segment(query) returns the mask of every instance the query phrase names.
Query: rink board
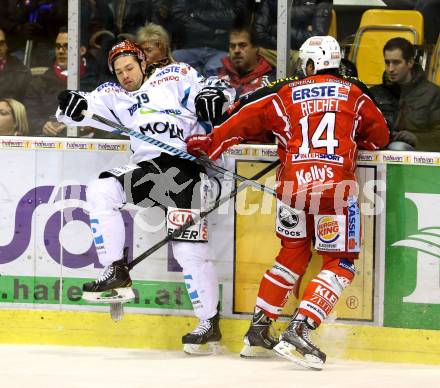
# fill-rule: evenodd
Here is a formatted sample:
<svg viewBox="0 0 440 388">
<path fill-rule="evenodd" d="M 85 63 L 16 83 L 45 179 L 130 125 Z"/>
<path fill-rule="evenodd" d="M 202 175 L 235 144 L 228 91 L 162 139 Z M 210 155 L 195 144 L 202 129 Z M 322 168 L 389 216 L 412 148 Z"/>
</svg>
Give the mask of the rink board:
<svg viewBox="0 0 440 388">
<path fill-rule="evenodd" d="M 192 317 L 138 314 L 127 312 L 123 320 L 117 323 L 112 322 L 108 313 L 60 311 L 33 311 L 1 310 L 0 343 L 9 344 L 51 344 L 77 346 L 94 346 L 175 350 L 181 350 L 181 337 L 197 325 L 196 319 Z M 387 328 L 360 325 L 338 324 L 329 323 L 312 334 L 314 340 L 327 354 L 328 359 L 344 359 L 440 365 L 440 331 Z M 221 319 L 220 327 L 223 335 L 221 343 L 225 351 L 238 353 L 243 345 L 242 338 L 249 325 L 248 319 Z M 277 333 L 281 332 L 288 323 L 284 321 L 273 324 Z"/>
<path fill-rule="evenodd" d="M 89 227 L 85 188 L 87 183 L 102 171 L 129 162 L 129 143 L 122 141 L 9 138 L 0 139 L 0 156 L 4 167 L 0 173 L 0 315 L 5 323 L 0 342 L 75 343 L 74 328 L 77 324 L 81 344 L 117 346 L 118 327 L 128 325 L 126 335 L 131 338 L 133 347 L 150 346 L 142 337 L 144 332 L 135 325 L 157 325 L 157 314 L 171 315 L 163 319 L 176 320 L 183 333 L 193 325 L 191 304 L 186 294 L 180 268 L 174 259 L 170 246 L 166 245 L 134 269 L 132 276 L 138 292 L 136 300 L 130 304 L 124 323 L 113 326 L 115 340 L 108 343 L 91 326 L 106 327 L 113 324 L 103 313 L 108 307 L 85 304 L 80 298 L 80 288 L 83 282 L 97 277 L 102 271 L 95 252 Z M 382 180 L 388 189 L 375 187 L 374 197 L 361 199 L 368 207 L 372 202 L 386 207 L 376 214 L 363 214 L 362 251 L 353 285 L 345 291 L 331 321 L 346 323 L 334 332 L 344 331 L 343 341 L 362 341 L 360 351 L 382 360 L 379 349 L 368 353 L 369 343 L 375 343 L 377 337 L 389 336 L 390 353 L 395 343 L 395 351 L 409 359 L 405 347 L 409 346 L 400 336 L 411 338 L 416 348 L 427 341 L 434 341 L 440 327 L 439 245 L 436 230 L 440 227 L 438 209 L 440 190 L 437 186 L 440 162 L 438 154 L 380 152 L 360 154 L 358 176 L 361 185 L 375 179 Z M 229 348 L 234 351 L 239 349 L 256 296 L 261 275 L 271 266 L 280 246 L 274 233 L 274 202 L 273 197 L 248 188 L 210 216 L 210 243 L 216 255 L 216 267 L 219 274 L 225 330 L 224 336 Z M 129 206 L 123 212 L 130 258 L 139 254 L 164 237 L 163 212 L 157 209 L 140 210 Z M 273 146 L 244 146 L 231 149 L 226 158 L 226 167 L 246 176 L 250 176 L 262 169 L 277 156 Z M 177 349 L 180 332 L 172 339 L 151 338 L 151 347 Z M 319 257 L 314 256 L 305 281 L 319 271 Z M 58 328 L 35 325 L 45 336 L 38 335 L 29 328 L 36 322 L 43 324 L 47 319 Z M 293 296 L 285 308 L 285 316 L 291 312 L 297 302 Z M 224 196 L 235 186 L 229 181 L 222 181 Z M 270 186 L 274 178 L 272 171 L 260 181 Z M 416 334 L 422 327 L 426 336 L 418 341 Z M 343 356 L 352 357 L 357 352 L 353 350 Z M 259 211 L 248 212 L 255 204 Z M 233 337 L 228 339 L 229 328 Z"/>
<path fill-rule="evenodd" d="M 28 309 L 38 304 L 62 310 L 79 309 L 96 310 L 96 305 L 86 303 L 80 298 L 82 284 L 101 275 L 103 268 L 98 260 L 89 224 L 88 209 L 86 201 L 86 185 L 103 171 L 129 163 L 129 144 L 125 141 L 106 141 L 59 139 L 30 139 L 14 137 L 0 139 L 0 156 L 4 167 L 0 173 L 0 274 L 0 306 Z M 132 272 L 136 299 L 129 305 L 144 313 L 157 312 L 188 314 L 192 312 L 192 305 L 187 294 L 180 267 L 175 260 L 170 244 L 166 244 L 137 266 Z M 143 209 L 127 205 L 122 211 L 125 225 L 125 244 L 128 248 L 129 261 L 165 237 L 164 212 L 158 208 Z M 219 275 L 231 289 L 231 281 L 228 275 L 232 261 L 232 231 L 226 228 L 214 249 L 218 252 L 217 259 Z M 211 238 L 217 233 L 212 229 Z M 219 294 L 223 294 L 222 283 Z"/>
</svg>

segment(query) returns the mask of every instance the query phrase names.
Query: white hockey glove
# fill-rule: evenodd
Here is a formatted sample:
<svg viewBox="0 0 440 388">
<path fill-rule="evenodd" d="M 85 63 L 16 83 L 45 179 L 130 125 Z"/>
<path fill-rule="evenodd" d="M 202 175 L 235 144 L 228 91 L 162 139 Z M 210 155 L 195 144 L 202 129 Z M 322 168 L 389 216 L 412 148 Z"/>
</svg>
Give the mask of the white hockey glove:
<svg viewBox="0 0 440 388">
<path fill-rule="evenodd" d="M 75 121 L 80 121 L 84 119 L 82 112 L 83 110 L 87 110 L 88 106 L 87 100 L 80 94 L 78 92 L 70 90 L 63 90 L 58 96 L 59 107 L 63 114 Z"/>
<path fill-rule="evenodd" d="M 224 94 L 220 89 L 212 87 L 204 87 L 195 98 L 195 103 L 196 113 L 199 118 L 203 121 L 209 121 L 213 124 L 222 116 L 224 103 L 229 102 Z"/>
</svg>

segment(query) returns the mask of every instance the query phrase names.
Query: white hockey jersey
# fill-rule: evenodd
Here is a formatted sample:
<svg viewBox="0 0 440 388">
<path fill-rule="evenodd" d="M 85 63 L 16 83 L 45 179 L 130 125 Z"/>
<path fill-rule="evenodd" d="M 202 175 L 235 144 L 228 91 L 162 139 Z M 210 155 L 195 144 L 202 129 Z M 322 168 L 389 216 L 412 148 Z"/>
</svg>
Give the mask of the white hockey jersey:
<svg viewBox="0 0 440 388">
<path fill-rule="evenodd" d="M 225 87 L 223 81 L 210 78 L 206 79 L 190 66 L 184 63 L 174 63 L 156 70 L 137 91 L 129 92 L 124 89 L 118 84 L 111 82 L 104 83 L 89 93 L 80 93 L 87 99 L 89 111 L 121 124 L 129 129 L 140 132 L 150 137 L 155 138 L 178 149 L 186 151 L 185 140 L 189 135 L 206 133 L 207 123 L 203 123 L 197 120 L 194 102 L 195 97 L 203 87 L 208 86 L 221 87 L 229 101 L 225 105 L 233 102 L 235 97 L 235 91 Z M 134 152 L 131 162 L 136 163 L 154 158 L 166 151 L 139 139 L 130 136 L 132 150 Z M 72 126 L 91 126 L 111 132 L 115 129 L 91 119 L 85 118 L 81 122 L 74 121 L 62 114 L 59 108 L 55 114 L 59 121 Z"/>
</svg>

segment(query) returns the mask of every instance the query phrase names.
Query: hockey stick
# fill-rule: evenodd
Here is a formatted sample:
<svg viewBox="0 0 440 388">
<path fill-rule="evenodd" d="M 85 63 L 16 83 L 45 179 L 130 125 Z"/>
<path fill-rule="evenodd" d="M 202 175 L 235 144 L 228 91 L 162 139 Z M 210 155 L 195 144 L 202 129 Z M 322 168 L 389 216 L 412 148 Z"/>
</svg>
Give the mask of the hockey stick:
<svg viewBox="0 0 440 388">
<path fill-rule="evenodd" d="M 245 183 L 250 186 L 266 192 L 272 195 L 276 196 L 276 192 L 274 190 L 256 182 L 256 181 L 245 178 L 215 164 L 211 161 L 197 158 L 185 151 L 176 148 L 159 140 L 150 137 L 141 133 L 125 127 L 113 121 L 96 114 L 83 110 L 81 114 L 88 118 L 99 122 L 132 136 L 165 150 L 183 159 L 189 160 L 223 174 L 226 176 Z"/>
<path fill-rule="evenodd" d="M 280 162 L 278 159 L 270 164 L 262 170 L 241 184 L 228 195 L 220 198 L 216 200 L 212 208 L 206 211 L 202 212 L 192 220 L 185 223 L 179 228 L 175 230 L 170 234 L 160 241 L 151 247 L 128 264 L 129 271 L 140 262 L 149 256 L 164 245 L 175 237 L 179 235 L 184 231 L 195 224 L 208 215 L 220 206 L 234 197 L 242 190 L 247 187 L 247 182 L 257 180 L 263 176 L 277 166 Z"/>
</svg>

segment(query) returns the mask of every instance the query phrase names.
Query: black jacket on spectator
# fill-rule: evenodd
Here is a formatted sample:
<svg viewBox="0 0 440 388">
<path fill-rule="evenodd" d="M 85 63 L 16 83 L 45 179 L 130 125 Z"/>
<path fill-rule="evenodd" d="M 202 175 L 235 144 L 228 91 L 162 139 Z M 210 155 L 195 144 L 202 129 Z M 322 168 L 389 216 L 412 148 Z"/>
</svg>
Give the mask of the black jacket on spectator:
<svg viewBox="0 0 440 388">
<path fill-rule="evenodd" d="M 0 7 L 0 26 L 7 34 L 12 32 L 17 23 L 17 0 L 2 0 L 2 4 Z"/>
<path fill-rule="evenodd" d="M 58 78 L 52 68 L 49 68 L 44 74 L 33 77 L 26 96 L 25 103 L 27 109 L 30 129 L 30 135 L 40 136 L 42 133 L 42 128 L 47 121 L 56 121 L 54 117 L 58 104 L 57 95 L 63 90 L 67 88 L 67 82 Z"/>
<path fill-rule="evenodd" d="M 382 78 L 382 84 L 371 87 L 370 90 L 374 98 L 376 103 L 385 117 L 387 123 L 390 130 L 391 136 L 394 130 L 395 124 L 397 120 L 398 114 L 398 110 L 400 94 L 400 89 L 399 85 L 394 83 L 390 82 L 385 71 Z"/>
<path fill-rule="evenodd" d="M 172 6 L 171 11 L 171 18 L 175 26 L 173 40 L 176 44 L 180 38 L 180 41 L 177 48 L 186 48 L 209 47 L 215 48 L 219 50 L 227 51 L 229 43 L 229 31 L 236 23 L 238 18 L 248 18 L 248 0 L 176 0 Z M 177 31 L 180 35 L 175 35 Z"/>
<path fill-rule="evenodd" d="M 412 133 L 417 137 L 415 149 L 419 151 L 440 151 L 440 87 L 427 80 L 425 73 L 420 65 L 415 64 L 412 71 L 412 80 L 407 84 L 400 86 L 396 84 L 388 82 L 372 87 L 371 91 L 379 107 L 382 111 L 388 123 L 392 137 L 395 132 L 406 130 Z"/>
<path fill-rule="evenodd" d="M 26 39 L 32 39 L 35 44 L 40 42 L 51 43 L 55 40 L 61 26 L 67 25 L 67 0 L 2 0 L 0 8 L 0 25 L 6 32 L 11 42 L 11 52 L 23 46 Z"/>
<path fill-rule="evenodd" d="M 146 22 L 152 21 L 153 7 L 154 0 L 125 0 L 123 5 L 120 0 L 96 0 L 96 11 L 93 23 L 98 24 L 102 28 L 110 31 L 117 35 L 121 33 L 129 33 L 134 35 L 139 27 L 144 26 Z"/>
<path fill-rule="evenodd" d="M 439 34 L 440 16 L 440 0 L 418 0 L 415 6 L 415 9 L 421 12 L 424 20 L 424 24 L 425 42 L 431 44 L 435 44 L 437 40 Z"/>
<path fill-rule="evenodd" d="M 23 103 L 27 88 L 31 81 L 31 74 L 29 69 L 19 60 L 15 56 L 8 55 L 6 58 L 6 66 L 0 73 L 0 98 L 4 98 L 11 97 Z"/>
<path fill-rule="evenodd" d="M 67 88 L 67 80 L 60 79 L 55 73 L 52 66 L 46 72 L 41 75 L 33 76 L 25 97 L 25 105 L 27 109 L 31 135 L 38 136 L 42 135 L 42 128 L 47 121 L 56 121 L 54 116 L 56 112 L 58 104 L 57 96 L 63 90 Z M 99 83 L 96 64 L 86 53 L 87 65 L 85 69 L 85 73 L 80 77 L 80 90 L 87 91 L 92 91 Z"/>
<path fill-rule="evenodd" d="M 291 49 L 298 50 L 304 41 L 310 37 L 316 35 L 327 35 L 331 22 L 333 3 L 331 0 L 293 0 L 291 14 Z M 276 49 L 277 35 L 277 0 L 262 0 L 257 9 L 255 17 L 255 23 L 256 37 L 258 42 L 263 48 Z M 312 26 L 312 31 L 308 31 L 308 26 Z"/>
</svg>

